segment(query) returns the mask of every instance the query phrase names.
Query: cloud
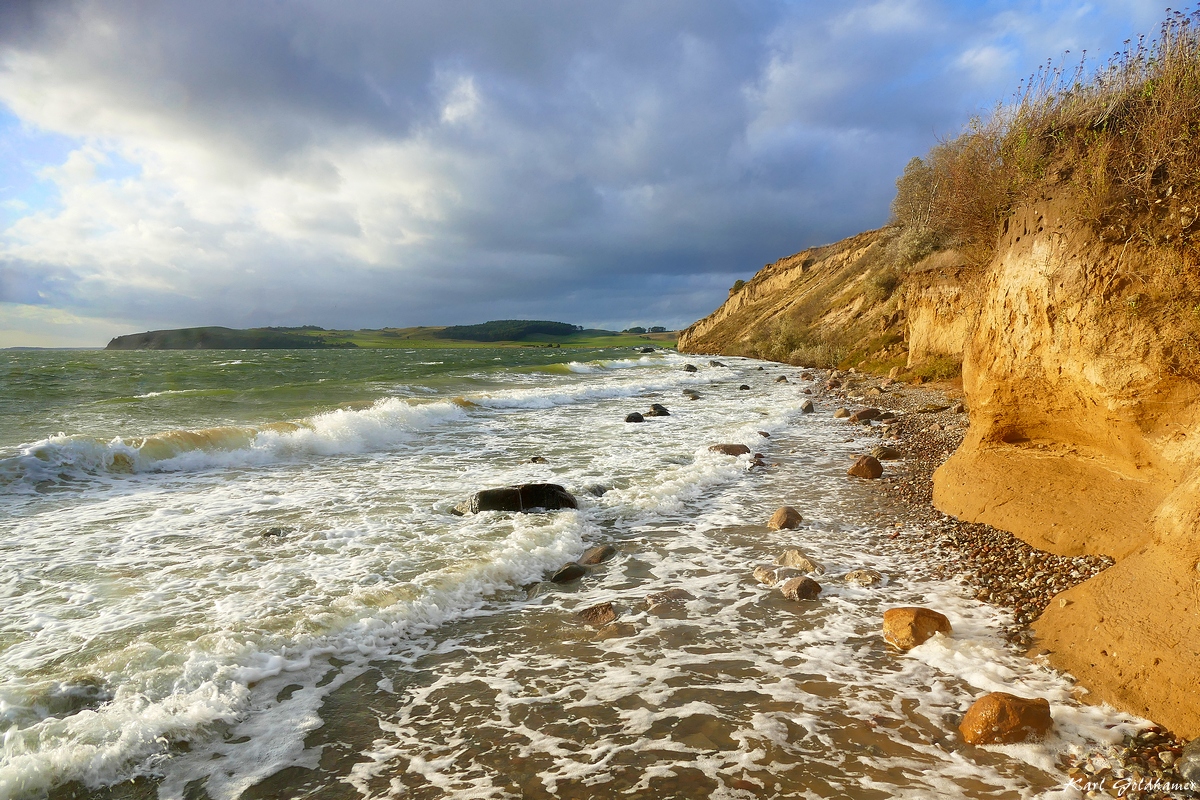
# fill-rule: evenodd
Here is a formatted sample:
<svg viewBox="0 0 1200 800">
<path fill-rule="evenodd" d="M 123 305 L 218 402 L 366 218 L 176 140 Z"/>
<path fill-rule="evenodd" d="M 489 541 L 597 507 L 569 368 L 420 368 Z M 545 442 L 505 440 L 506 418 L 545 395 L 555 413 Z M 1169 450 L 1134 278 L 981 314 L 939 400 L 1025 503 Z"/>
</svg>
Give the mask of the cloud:
<svg viewBox="0 0 1200 800">
<path fill-rule="evenodd" d="M 141 328 L 202 324 L 314 324 L 350 327 L 471 322 L 500 317 L 533 316 L 590 324 L 686 324 L 720 304 L 730 283 L 765 262 L 885 222 L 894 180 L 905 162 L 961 123 L 1033 64 L 1026 43 L 1053 30 L 1099 35 L 1127 24 L 1131 8 L 1054 7 L 1031 3 L 993 9 L 923 0 L 818 4 L 672 1 L 598 4 L 521 0 L 510 3 L 198 3 L 116 4 L 83 1 L 18 5 L 0 25 L 0 101 L 22 122 L 23 138 L 9 136 L 8 149 L 26 153 L 27 184 L 52 187 L 51 199 L 12 195 L 0 241 L 0 272 L 8 299 L 100 319 L 135 320 Z M 71 142 L 65 153 L 33 143 L 28 132 Z"/>
</svg>

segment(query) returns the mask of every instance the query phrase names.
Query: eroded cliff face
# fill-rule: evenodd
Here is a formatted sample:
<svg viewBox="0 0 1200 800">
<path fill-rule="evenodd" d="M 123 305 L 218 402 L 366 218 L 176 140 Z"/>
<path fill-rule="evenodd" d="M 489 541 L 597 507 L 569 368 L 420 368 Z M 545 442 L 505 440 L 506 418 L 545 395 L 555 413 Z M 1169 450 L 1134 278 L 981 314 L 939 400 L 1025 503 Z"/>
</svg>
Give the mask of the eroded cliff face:
<svg viewBox="0 0 1200 800">
<path fill-rule="evenodd" d="M 769 264 L 719 309 L 680 336 L 680 350 L 747 355 L 746 344 L 798 311 L 819 304 L 818 328 L 852 334 L 860 343 L 874 331 L 897 334 L 899 355 L 910 364 L 938 355 L 960 356 L 971 425 L 962 447 L 935 473 L 934 502 L 944 512 L 1011 531 L 1034 546 L 1062 555 L 1107 554 L 1118 562 L 1099 576 L 1059 595 L 1035 625 L 1040 648 L 1050 649 L 1050 662 L 1074 674 L 1094 698 L 1146 716 L 1189 738 L 1200 736 L 1200 384 L 1179 364 L 1180 316 L 1164 315 L 1140 302 L 1139 279 L 1153 270 L 1133 249 L 1102 242 L 1060 201 L 1045 200 L 1018 211 L 1007 223 L 992 263 L 973 271 L 954 253 L 938 253 L 903 271 L 903 280 L 886 301 L 871 301 L 864 287 L 879 264 L 869 254 L 889 229 L 871 232 Z"/>
<path fill-rule="evenodd" d="M 1118 563 L 1097 577 L 1061 594 L 1034 626 L 1053 663 L 1075 674 L 1096 698 L 1153 718 L 1188 738 L 1200 735 L 1200 428 L 1200 385 L 1177 371 L 1170 350 L 1175 334 L 1160 316 L 1139 309 L 1130 276 L 1146 272 L 1130 252 L 1098 241 L 1087 228 L 1072 224 L 1069 206 L 1047 200 L 1017 212 L 1009 221 L 996 256 L 983 275 L 973 325 L 964 354 L 963 381 L 972 423 L 964 444 L 935 474 L 934 502 L 944 512 L 1011 531 L 1033 545 L 1063 555 L 1107 553 Z"/>
</svg>

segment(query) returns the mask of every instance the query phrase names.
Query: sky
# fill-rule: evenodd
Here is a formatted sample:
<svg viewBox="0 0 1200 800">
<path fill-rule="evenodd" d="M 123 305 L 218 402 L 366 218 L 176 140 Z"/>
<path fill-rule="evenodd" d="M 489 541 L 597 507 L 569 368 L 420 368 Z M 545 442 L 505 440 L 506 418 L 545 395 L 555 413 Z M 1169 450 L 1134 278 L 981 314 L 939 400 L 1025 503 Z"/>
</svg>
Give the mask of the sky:
<svg viewBox="0 0 1200 800">
<path fill-rule="evenodd" d="M 311 324 L 331 328 L 464 324 L 508 318 L 550 319 L 592 327 L 685 326 L 720 306 L 732 284 L 780 257 L 886 224 L 895 181 L 906 163 L 1011 95 L 1020 81 L 1049 59 L 1074 64 L 1083 51 L 1105 58 L 1128 38 L 1156 31 L 1166 7 L 1160 2 L 1044 2 L 681 0 L 222 0 L 102 1 L 4 0 L 0 5 L 0 346 L 100 346 L 119 333 L 200 325 L 240 327 Z"/>
</svg>

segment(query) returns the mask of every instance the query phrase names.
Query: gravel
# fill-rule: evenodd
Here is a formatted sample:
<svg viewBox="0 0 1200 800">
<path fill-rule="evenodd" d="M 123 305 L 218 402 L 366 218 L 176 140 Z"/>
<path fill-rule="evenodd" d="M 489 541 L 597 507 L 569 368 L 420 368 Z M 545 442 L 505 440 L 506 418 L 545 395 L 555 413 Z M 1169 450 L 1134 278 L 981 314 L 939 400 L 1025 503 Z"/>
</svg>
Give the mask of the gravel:
<svg viewBox="0 0 1200 800">
<path fill-rule="evenodd" d="M 878 377 L 844 372 L 818 372 L 813 396 L 824 397 L 826 409 L 841 406 L 851 409 L 867 406 L 895 412 L 898 419 L 881 423 L 846 424 L 858 435 L 900 449 L 902 460 L 888 461 L 878 487 L 894 503 L 890 513 L 899 521 L 893 537 L 898 547 L 932 560 L 936 575 L 962 583 L 978 600 L 1012 611 L 1012 621 L 1003 631 L 1011 646 L 1036 657 L 1049 651 L 1030 651 L 1036 645 L 1030 626 L 1061 592 L 1088 580 L 1115 563 L 1107 556 L 1062 557 L 1030 546 L 1012 534 L 983 524 L 964 522 L 944 514 L 932 506 L 932 474 L 960 445 L 970 423 L 961 393 L 950 389 L 891 383 Z M 1124 742 L 1084 756 L 1062 756 L 1059 765 L 1086 797 L 1118 796 L 1143 800 L 1163 798 L 1200 798 L 1200 791 L 1192 790 L 1174 768 L 1187 742 L 1156 725 L 1126 738 Z"/>
</svg>

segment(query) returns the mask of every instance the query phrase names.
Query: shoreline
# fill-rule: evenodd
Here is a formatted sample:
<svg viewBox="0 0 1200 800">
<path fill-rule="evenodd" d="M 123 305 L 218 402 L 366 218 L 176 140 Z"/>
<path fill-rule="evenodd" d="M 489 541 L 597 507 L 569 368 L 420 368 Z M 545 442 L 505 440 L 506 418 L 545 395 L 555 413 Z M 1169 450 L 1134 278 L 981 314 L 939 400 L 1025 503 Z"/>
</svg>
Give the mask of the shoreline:
<svg viewBox="0 0 1200 800">
<path fill-rule="evenodd" d="M 871 374 L 832 370 L 807 370 L 818 376 L 811 397 L 832 406 L 836 404 L 851 410 L 878 405 L 898 413 L 898 419 L 888 425 L 846 423 L 861 438 L 897 447 L 902 457 L 884 461 L 884 476 L 878 480 L 879 488 L 898 519 L 892 539 L 906 552 L 935 560 L 936 576 L 967 587 L 975 599 L 1011 613 L 1013 621 L 1005 626 L 1005 638 L 1013 648 L 1044 664 L 1049 651 L 1038 648 L 1031 626 L 1059 593 L 1090 579 L 1116 563 L 1108 556 L 1062 557 L 1031 546 L 1013 534 L 981 523 L 969 523 L 943 513 L 932 504 L 933 473 L 962 443 L 969 421 L 960 387 L 944 382 L 919 385 L 897 383 Z M 1100 782 L 1111 790 L 1125 783 L 1124 797 L 1151 800 L 1162 798 L 1200 797 L 1200 793 L 1141 790 L 1140 785 L 1187 784 L 1174 767 L 1187 741 L 1156 725 L 1086 758 L 1065 760 L 1060 765 L 1079 785 Z M 1080 685 L 1081 700 L 1088 690 Z"/>
</svg>

